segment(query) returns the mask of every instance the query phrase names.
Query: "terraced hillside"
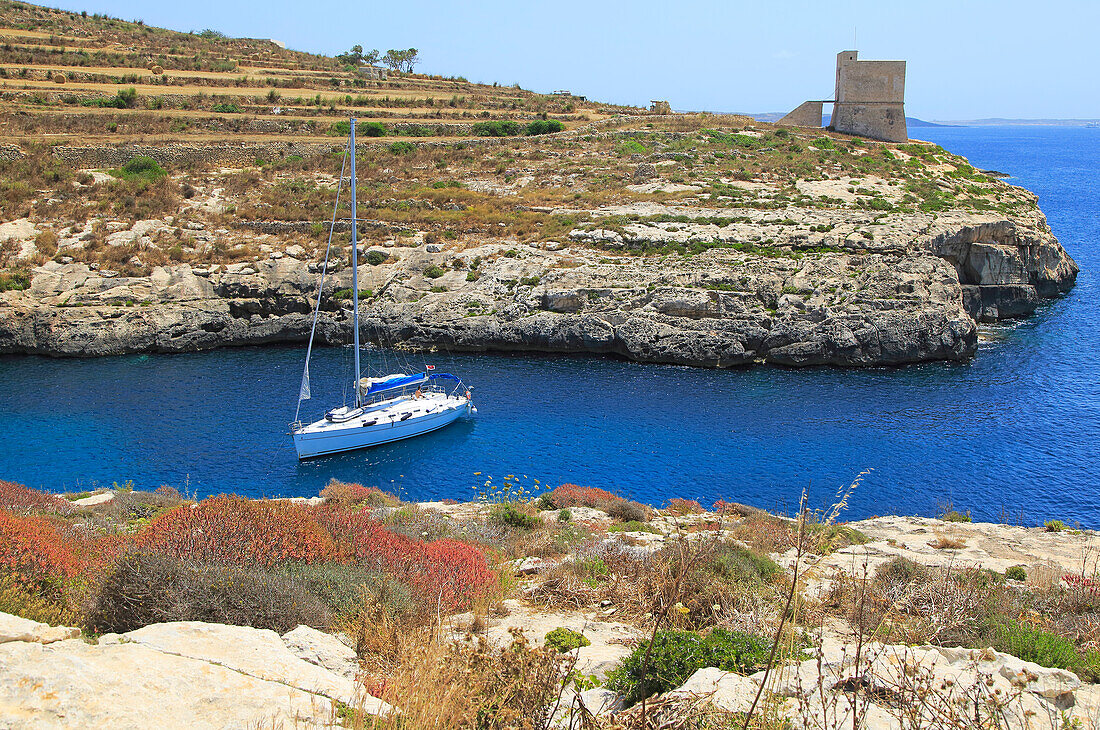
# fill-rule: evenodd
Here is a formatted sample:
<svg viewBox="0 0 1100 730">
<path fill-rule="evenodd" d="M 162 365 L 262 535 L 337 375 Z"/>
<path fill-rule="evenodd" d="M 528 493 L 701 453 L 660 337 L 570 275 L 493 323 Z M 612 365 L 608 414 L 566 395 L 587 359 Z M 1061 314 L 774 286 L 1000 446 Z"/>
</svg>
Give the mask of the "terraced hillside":
<svg viewBox="0 0 1100 730">
<path fill-rule="evenodd" d="M 0 8 L 0 99 L 4 103 L 0 124 L 0 139 L 15 144 L 32 137 L 64 142 L 112 144 L 122 141 L 205 141 L 233 135 L 233 140 L 326 141 L 350 115 L 384 124 L 389 131 L 417 137 L 469 136 L 472 123 L 488 120 L 528 120 L 546 114 L 570 127 L 608 115 L 614 108 L 564 95 L 542 95 L 516 88 L 473 84 L 464 79 L 390 73 L 386 80 L 369 79 L 358 67 L 332 58 L 287 50 L 269 40 L 222 38 L 216 32 L 180 33 L 136 23 L 52 10 L 22 3 L 4 2 Z M 119 98 L 132 88 L 136 96 Z"/>
<path fill-rule="evenodd" d="M 5 2 L 0 18 L 8 42 L 0 51 L 7 75 L 0 89 L 0 339 L 0 352 L 90 355 L 138 351 L 179 351 L 224 345 L 299 340 L 305 337 L 350 114 L 361 119 L 359 185 L 365 267 L 360 273 L 372 336 L 409 346 L 614 353 L 641 360 L 724 366 L 754 363 L 868 365 L 970 357 L 976 350 L 977 322 L 1022 316 L 1073 285 L 1077 267 L 1052 234 L 1032 195 L 971 167 L 967 161 L 932 144 L 883 144 L 817 130 L 782 128 L 735 116 L 653 114 L 566 97 L 409 74 L 371 80 L 334 59 L 283 50 L 275 43 L 179 33 Z M 320 332 L 333 342 L 347 337 L 350 272 L 345 265 L 326 286 Z M 335 240 L 340 263 L 350 259 L 346 232 Z"/>
</svg>

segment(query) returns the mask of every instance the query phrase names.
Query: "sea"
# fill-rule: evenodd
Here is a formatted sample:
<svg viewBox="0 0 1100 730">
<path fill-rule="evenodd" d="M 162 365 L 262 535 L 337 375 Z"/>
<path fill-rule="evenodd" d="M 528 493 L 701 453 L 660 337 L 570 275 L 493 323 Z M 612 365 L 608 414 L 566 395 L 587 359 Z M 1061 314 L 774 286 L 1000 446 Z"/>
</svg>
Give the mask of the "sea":
<svg viewBox="0 0 1100 730">
<path fill-rule="evenodd" d="M 1100 186 L 1100 129 L 1092 127 L 922 127 L 913 133 L 969 158 L 975 166 L 1010 173 L 1010 182 L 1035 192 L 1054 232 L 1082 269 L 1075 289 L 1022 321 L 983 327 L 978 353 L 970 362 L 856 370 L 831 368 L 709 370 L 586 356 L 437 353 L 412 357 L 414 367 L 429 363 L 472 384 L 478 414 L 431 435 L 357 452 L 299 463 L 287 428 L 295 413 L 305 347 L 228 348 L 203 353 L 75 359 L 4 356 L 0 365 L 0 478 L 59 493 L 117 485 L 150 490 L 165 484 L 192 495 L 313 496 L 332 478 L 381 487 L 409 500 L 470 499 L 508 483 L 531 494 L 566 482 L 599 487 L 657 506 L 676 496 L 710 506 L 718 499 L 791 513 L 803 499 L 810 508 L 827 509 L 846 494 L 845 520 L 888 514 L 934 515 L 950 507 L 978 518 L 1031 525 L 1053 519 L 1100 529 Z M 350 350 L 338 347 L 317 349 L 310 368 L 313 398 L 302 405 L 304 419 L 345 398 Z M 384 368 L 398 356 L 378 349 L 364 354 Z"/>
</svg>

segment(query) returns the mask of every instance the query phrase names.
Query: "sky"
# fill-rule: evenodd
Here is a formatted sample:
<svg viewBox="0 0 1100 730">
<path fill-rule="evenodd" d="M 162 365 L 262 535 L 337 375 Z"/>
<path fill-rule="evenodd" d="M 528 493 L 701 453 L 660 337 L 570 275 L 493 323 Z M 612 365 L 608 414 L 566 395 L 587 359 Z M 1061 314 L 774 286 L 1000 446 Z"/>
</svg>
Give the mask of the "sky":
<svg viewBox="0 0 1100 730">
<path fill-rule="evenodd" d="M 418 48 L 421 60 L 417 72 L 468 77 L 472 81 L 514 84 L 543 93 L 563 88 L 599 101 L 640 105 L 666 98 L 676 110 L 767 112 L 791 110 L 804 100 L 832 98 L 836 52 L 854 48 L 866 59 L 906 59 L 906 114 L 928 120 L 959 120 L 992 117 L 1031 118 L 1100 118 L 1100 2 L 923 0 L 916 2 L 837 0 L 832 2 L 668 0 L 526 2 L 522 0 L 383 2 L 186 0 L 166 3 L 137 0 L 69 0 L 56 6 L 99 13 L 183 31 L 211 28 L 231 36 L 279 39 L 293 49 L 332 55 L 359 43 L 367 49 Z"/>
</svg>

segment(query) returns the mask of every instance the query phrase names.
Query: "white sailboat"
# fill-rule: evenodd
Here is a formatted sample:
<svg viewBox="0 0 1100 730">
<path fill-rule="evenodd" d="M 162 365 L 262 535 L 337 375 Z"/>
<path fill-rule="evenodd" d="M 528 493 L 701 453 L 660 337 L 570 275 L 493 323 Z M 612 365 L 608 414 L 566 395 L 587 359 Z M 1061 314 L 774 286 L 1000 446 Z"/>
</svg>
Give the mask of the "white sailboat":
<svg viewBox="0 0 1100 730">
<path fill-rule="evenodd" d="M 357 241 L 355 140 L 356 120 L 352 118 L 347 152 L 341 173 L 314 315 L 295 417 L 291 430 L 298 458 L 302 459 L 364 448 L 416 436 L 442 428 L 462 416 L 476 413 L 469 390 L 457 376 L 447 373 L 436 373 L 430 364 L 420 373 L 395 373 L 373 378 L 362 378 L 360 364 L 359 299 Z M 331 409 L 319 420 L 306 424 L 299 420 L 302 402 L 310 398 L 309 365 L 319 312 L 345 172 L 350 163 L 351 226 L 354 377 L 353 383 L 354 401 Z"/>
</svg>

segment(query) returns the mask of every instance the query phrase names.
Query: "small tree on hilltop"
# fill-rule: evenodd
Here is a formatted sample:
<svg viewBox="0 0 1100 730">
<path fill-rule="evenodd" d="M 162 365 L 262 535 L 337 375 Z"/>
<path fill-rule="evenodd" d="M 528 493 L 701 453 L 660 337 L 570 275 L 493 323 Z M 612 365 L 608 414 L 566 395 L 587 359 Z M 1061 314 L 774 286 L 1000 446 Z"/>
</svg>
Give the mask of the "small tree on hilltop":
<svg viewBox="0 0 1100 730">
<path fill-rule="evenodd" d="M 404 70 L 408 73 L 412 73 L 416 64 L 419 62 L 418 54 L 418 50 L 414 48 L 410 48 L 403 52 L 402 59 Z"/>
<path fill-rule="evenodd" d="M 378 63 L 381 56 L 377 49 L 372 49 L 363 56 L 363 61 L 369 65 L 373 66 Z"/>
<path fill-rule="evenodd" d="M 363 59 L 363 47 L 357 44 L 348 51 L 335 57 L 341 62 L 346 65 L 358 65 Z"/>
<path fill-rule="evenodd" d="M 390 48 L 381 59 L 382 63 L 392 71 L 396 72 L 399 71 L 402 65 L 400 55 L 401 52 Z"/>
</svg>

